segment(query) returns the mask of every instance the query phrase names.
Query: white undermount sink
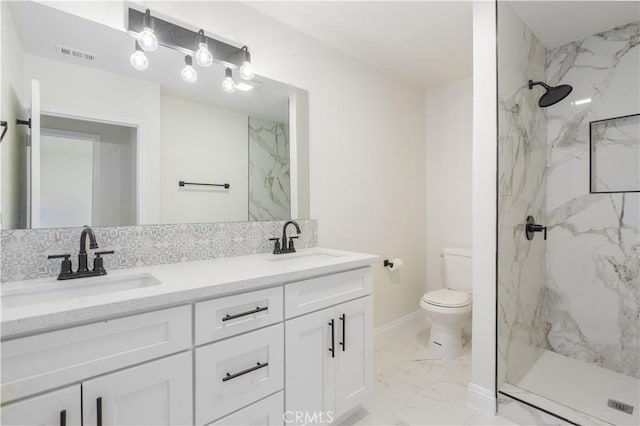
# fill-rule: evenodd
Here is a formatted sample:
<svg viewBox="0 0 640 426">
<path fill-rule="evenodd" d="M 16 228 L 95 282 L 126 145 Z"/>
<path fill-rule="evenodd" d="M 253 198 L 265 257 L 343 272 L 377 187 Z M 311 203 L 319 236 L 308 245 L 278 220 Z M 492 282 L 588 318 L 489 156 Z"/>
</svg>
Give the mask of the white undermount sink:
<svg viewBox="0 0 640 426">
<path fill-rule="evenodd" d="M 113 277 L 93 277 L 34 284 L 30 285 L 26 283 L 15 289 L 2 292 L 1 305 L 3 309 L 25 306 L 41 303 L 49 303 L 82 297 L 91 296 L 122 291 L 159 285 L 161 282 L 151 274 L 137 274 Z"/>
<path fill-rule="evenodd" d="M 273 262 L 305 262 L 323 260 L 328 260 L 338 258 L 343 256 L 342 254 L 338 254 L 323 252 L 314 252 L 310 253 L 298 253 L 282 254 L 276 255 L 266 260 Z"/>
</svg>

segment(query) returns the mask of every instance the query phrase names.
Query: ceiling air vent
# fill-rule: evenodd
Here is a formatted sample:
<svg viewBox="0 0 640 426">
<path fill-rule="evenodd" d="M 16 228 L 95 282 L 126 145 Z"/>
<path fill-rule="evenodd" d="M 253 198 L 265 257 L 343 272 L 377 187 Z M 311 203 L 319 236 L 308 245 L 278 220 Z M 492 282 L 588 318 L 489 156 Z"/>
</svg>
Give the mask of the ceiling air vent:
<svg viewBox="0 0 640 426">
<path fill-rule="evenodd" d="M 92 61 L 96 61 L 96 56 L 92 53 L 71 48 L 59 45 L 56 45 L 57 51 L 61 56 L 71 57 L 83 60 Z"/>
</svg>

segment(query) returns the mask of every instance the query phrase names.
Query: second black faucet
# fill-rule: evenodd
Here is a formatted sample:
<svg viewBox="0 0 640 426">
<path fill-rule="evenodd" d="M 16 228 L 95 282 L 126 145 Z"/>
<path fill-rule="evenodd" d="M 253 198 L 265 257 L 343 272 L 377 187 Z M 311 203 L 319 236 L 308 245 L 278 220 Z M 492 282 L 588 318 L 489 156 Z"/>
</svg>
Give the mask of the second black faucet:
<svg viewBox="0 0 640 426">
<path fill-rule="evenodd" d="M 283 226 L 283 230 L 281 243 L 278 238 L 270 238 L 270 241 L 275 241 L 274 247 L 273 254 L 280 254 L 291 253 L 296 252 L 294 242 L 293 240 L 298 238 L 301 233 L 301 230 L 298 224 L 295 221 L 291 220 L 286 222 Z M 287 237 L 287 229 L 289 225 L 294 225 L 298 234 L 294 236 Z"/>
</svg>

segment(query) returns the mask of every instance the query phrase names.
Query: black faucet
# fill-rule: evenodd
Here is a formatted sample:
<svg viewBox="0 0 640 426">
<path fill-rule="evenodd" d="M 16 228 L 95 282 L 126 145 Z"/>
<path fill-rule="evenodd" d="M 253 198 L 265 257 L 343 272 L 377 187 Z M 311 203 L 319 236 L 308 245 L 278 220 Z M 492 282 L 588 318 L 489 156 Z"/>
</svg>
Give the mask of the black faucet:
<svg viewBox="0 0 640 426">
<path fill-rule="evenodd" d="M 275 245 L 274 249 L 273 254 L 278 254 L 291 253 L 296 252 L 293 240 L 298 238 L 301 233 L 301 230 L 298 224 L 294 221 L 290 220 L 285 223 L 283 227 L 283 232 L 281 242 L 276 238 L 271 238 L 270 241 L 275 241 Z M 287 237 L 287 229 L 289 225 L 294 225 L 297 232 L 296 236 Z"/>
<path fill-rule="evenodd" d="M 96 241 L 95 236 L 91 228 L 87 226 L 85 226 L 82 231 L 80 238 L 80 247 L 78 257 L 78 273 L 84 272 L 88 272 L 87 263 L 86 240 L 88 235 L 90 243 L 90 249 L 97 249 L 98 245 Z"/>
<path fill-rule="evenodd" d="M 85 226 L 82 231 L 80 239 L 80 250 L 78 256 L 78 269 L 74 273 L 72 269 L 72 263 L 70 259 L 70 254 L 56 255 L 49 255 L 47 259 L 63 258 L 61 269 L 57 279 L 62 280 L 96 276 L 104 275 L 107 273 L 103 265 L 103 260 L 101 255 L 113 254 L 115 251 L 109 251 L 95 252 L 96 256 L 94 260 L 93 270 L 89 270 L 87 266 L 87 262 L 86 239 L 89 238 L 89 249 L 97 249 L 98 247 L 94 233 L 90 227 Z"/>
</svg>

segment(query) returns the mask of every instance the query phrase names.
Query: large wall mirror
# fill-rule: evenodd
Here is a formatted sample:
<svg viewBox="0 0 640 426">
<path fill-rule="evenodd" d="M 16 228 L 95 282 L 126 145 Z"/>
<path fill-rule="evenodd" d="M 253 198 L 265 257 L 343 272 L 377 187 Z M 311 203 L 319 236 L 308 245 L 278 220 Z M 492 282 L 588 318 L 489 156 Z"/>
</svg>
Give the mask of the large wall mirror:
<svg viewBox="0 0 640 426">
<path fill-rule="evenodd" d="M 199 75 L 195 83 L 186 83 L 181 77 L 185 54 L 162 46 L 148 55 L 149 65 L 145 71 L 134 70 L 129 61 L 136 42 L 124 29 L 120 31 L 32 2 L 2 2 L 1 115 L 10 125 L 2 144 L 2 228 L 7 229 L 60 227 L 273 220 L 309 218 L 308 129 L 308 92 L 260 75 L 232 94 L 224 92 L 221 85 L 226 69 L 216 63 L 206 69 L 194 65 Z M 16 119 L 30 120 L 32 125 L 16 125 Z"/>
</svg>

